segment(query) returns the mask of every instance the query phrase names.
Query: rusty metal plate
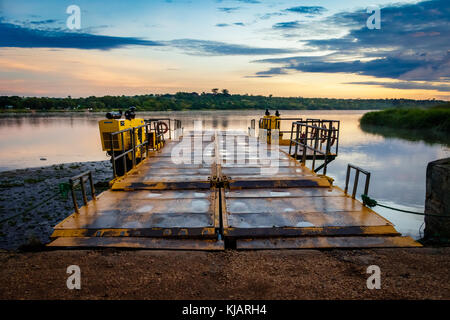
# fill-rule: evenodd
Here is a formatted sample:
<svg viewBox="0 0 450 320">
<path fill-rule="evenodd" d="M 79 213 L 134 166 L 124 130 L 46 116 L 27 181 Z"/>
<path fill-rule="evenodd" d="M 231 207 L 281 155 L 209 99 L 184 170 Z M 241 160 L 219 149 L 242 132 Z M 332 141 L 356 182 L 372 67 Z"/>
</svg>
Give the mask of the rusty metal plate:
<svg viewBox="0 0 450 320">
<path fill-rule="evenodd" d="M 308 234 L 339 235 L 366 234 L 368 227 L 390 227 L 379 231 L 383 234 L 397 234 L 391 223 L 366 207 L 360 202 L 345 195 L 341 189 L 334 187 L 326 188 L 300 188 L 250 189 L 230 190 L 222 194 L 223 207 L 224 231 L 225 235 L 233 237 L 258 236 L 288 236 Z"/>
<path fill-rule="evenodd" d="M 217 251 L 224 250 L 224 245 L 223 241 L 215 240 L 202 240 L 180 239 L 162 239 L 148 238 L 126 237 L 64 237 L 54 240 L 46 246 L 55 248 L 59 247 L 74 248 L 110 247 L 115 248 L 155 249 L 170 250 L 196 250 Z"/>
<path fill-rule="evenodd" d="M 320 236 L 316 237 L 281 238 L 261 239 L 240 239 L 236 240 L 236 248 L 240 250 L 289 249 L 298 249 L 343 248 L 374 248 L 419 247 L 423 246 L 410 237 L 390 236 L 370 236 L 363 237 L 359 236 L 341 237 L 327 237 Z"/>
<path fill-rule="evenodd" d="M 236 189 L 259 188 L 288 188 L 311 187 L 325 187 L 327 188 L 331 186 L 329 181 L 323 178 L 311 176 L 312 177 L 305 177 L 301 179 L 265 179 L 261 178 L 245 179 L 238 180 L 230 179 L 229 184 L 230 189 Z"/>
<path fill-rule="evenodd" d="M 397 232 L 394 227 L 390 225 L 384 226 L 356 226 L 324 227 L 277 227 L 255 228 L 235 228 L 229 227 L 224 229 L 224 236 L 227 238 L 258 238 L 281 237 L 294 237 L 317 236 L 398 236 L 401 234 Z"/>
<path fill-rule="evenodd" d="M 226 175 L 229 180 L 242 180 L 251 179 L 278 180 L 287 179 L 291 180 L 296 179 L 307 177 L 318 177 L 312 173 L 308 170 L 299 166 L 293 166 L 281 167 L 279 166 L 274 168 L 268 167 L 241 167 L 237 166 L 232 167 L 230 166 L 226 167 L 222 167 L 222 175 Z"/>
<path fill-rule="evenodd" d="M 157 229 L 161 233 L 166 229 L 177 229 L 168 235 L 191 235 L 189 229 L 197 229 L 196 236 L 206 228 L 218 228 L 218 211 L 216 197 L 216 191 L 197 191 L 179 190 L 177 191 L 160 191 L 156 192 L 138 191 L 127 192 L 105 191 L 97 200 L 89 202 L 87 206 L 81 207 L 79 213 L 73 214 L 55 226 L 55 230 L 62 229 L 88 229 L 92 230 L 105 229 L 130 229 L 137 230 L 143 235 L 145 230 Z M 178 229 L 187 229 L 180 234 Z"/>
<path fill-rule="evenodd" d="M 310 197 L 335 197 L 337 196 L 342 197 L 346 196 L 341 190 L 334 188 L 288 188 L 290 189 L 282 188 L 273 188 L 271 189 L 253 189 L 231 190 L 225 191 L 226 198 L 256 198 L 260 197 L 267 198 L 288 198 L 295 197 L 293 198 Z"/>
</svg>

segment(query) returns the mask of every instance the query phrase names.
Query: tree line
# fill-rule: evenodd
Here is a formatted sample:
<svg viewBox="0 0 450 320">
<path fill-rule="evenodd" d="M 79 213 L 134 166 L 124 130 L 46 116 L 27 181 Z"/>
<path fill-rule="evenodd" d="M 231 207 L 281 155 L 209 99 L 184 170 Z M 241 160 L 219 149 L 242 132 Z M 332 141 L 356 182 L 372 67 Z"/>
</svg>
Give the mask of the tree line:
<svg viewBox="0 0 450 320">
<path fill-rule="evenodd" d="M 152 94 L 129 96 L 113 96 L 73 98 L 69 96 L 65 98 L 37 97 L 0 96 L 0 109 L 13 112 L 21 110 L 54 111 L 103 111 L 120 109 L 125 110 L 134 105 L 138 111 L 216 110 L 276 109 L 285 110 L 303 110 L 307 109 L 322 110 L 362 110 L 396 108 L 412 108 L 433 106 L 443 102 L 435 100 L 387 99 L 345 99 L 290 97 L 281 97 L 241 94 L 230 94 L 227 89 L 213 88 L 211 93 L 181 92 L 174 94 Z"/>
</svg>

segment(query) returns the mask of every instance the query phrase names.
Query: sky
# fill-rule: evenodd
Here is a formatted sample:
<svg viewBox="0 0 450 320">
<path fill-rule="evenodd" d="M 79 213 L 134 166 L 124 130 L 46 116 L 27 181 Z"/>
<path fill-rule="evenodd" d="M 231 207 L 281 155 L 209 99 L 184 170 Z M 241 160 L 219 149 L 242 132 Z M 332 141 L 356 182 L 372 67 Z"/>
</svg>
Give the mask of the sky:
<svg viewBox="0 0 450 320">
<path fill-rule="evenodd" d="M 210 92 L 212 88 L 227 88 L 231 93 L 299 97 L 358 98 L 401 98 L 450 100 L 450 0 L 411 1 L 360 0 L 334 1 L 194 0 L 117 1 L 45 0 L 36 1 L 0 0 L 0 95 L 71 97 L 187 92 Z M 80 7 L 80 29 L 70 29 L 66 22 L 71 15 L 66 12 L 70 4 Z M 374 13 L 367 8 L 380 7 L 380 28 L 368 28 L 367 21 Z"/>
</svg>

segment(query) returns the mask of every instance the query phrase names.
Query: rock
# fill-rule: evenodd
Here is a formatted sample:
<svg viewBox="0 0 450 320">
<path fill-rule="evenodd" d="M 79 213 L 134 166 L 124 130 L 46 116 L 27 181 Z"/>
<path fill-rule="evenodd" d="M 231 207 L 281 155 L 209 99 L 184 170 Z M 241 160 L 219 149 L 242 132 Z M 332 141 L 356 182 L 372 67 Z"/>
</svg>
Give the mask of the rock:
<svg viewBox="0 0 450 320">
<path fill-rule="evenodd" d="M 425 216 L 425 240 L 431 240 L 434 242 L 450 242 L 450 158 L 446 158 L 430 162 L 427 167 L 426 184 L 426 191 L 425 214 L 436 215 L 440 215 L 444 217 Z"/>
</svg>

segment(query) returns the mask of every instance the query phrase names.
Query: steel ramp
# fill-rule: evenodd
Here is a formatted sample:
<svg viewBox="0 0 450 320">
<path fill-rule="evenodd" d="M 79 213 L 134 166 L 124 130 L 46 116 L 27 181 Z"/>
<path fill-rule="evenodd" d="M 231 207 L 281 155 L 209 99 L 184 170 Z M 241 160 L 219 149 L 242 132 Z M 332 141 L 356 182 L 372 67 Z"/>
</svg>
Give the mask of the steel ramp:
<svg viewBox="0 0 450 320">
<path fill-rule="evenodd" d="M 218 196 L 218 190 L 211 186 L 210 177 L 216 175 L 216 166 L 197 162 L 192 159 L 178 158 L 179 162 L 174 163 L 171 158 L 172 150 L 179 144 L 171 140 L 161 151 L 152 152 L 150 156 L 122 177 L 115 179 L 110 190 L 104 192 L 96 199 L 55 226 L 51 238 L 55 240 L 48 245 L 52 247 L 109 247 L 128 248 L 206 250 L 224 250 L 224 243 L 219 238 L 220 218 Z M 200 148 L 190 148 L 184 151 L 188 155 L 202 150 L 214 142 L 214 135 L 208 134 L 209 142 L 205 141 Z M 215 157 L 215 149 L 210 154 Z"/>
<path fill-rule="evenodd" d="M 191 139 L 194 144 L 181 146 L 178 142 L 170 141 L 162 150 L 155 152 L 124 176 L 116 179 L 110 189 L 55 226 L 50 247 L 69 247 L 80 248 L 103 247 L 157 249 L 206 250 L 223 250 L 227 246 L 238 249 L 360 248 L 377 247 L 413 247 L 421 245 L 408 237 L 402 237 L 390 222 L 334 186 L 330 178 L 318 175 L 290 157 L 282 149 L 256 141 L 257 152 L 251 151 L 250 139 L 245 132 L 218 132 L 208 131 L 203 134 L 186 133 L 185 137 Z M 207 160 L 197 157 L 205 152 Z"/>
</svg>

